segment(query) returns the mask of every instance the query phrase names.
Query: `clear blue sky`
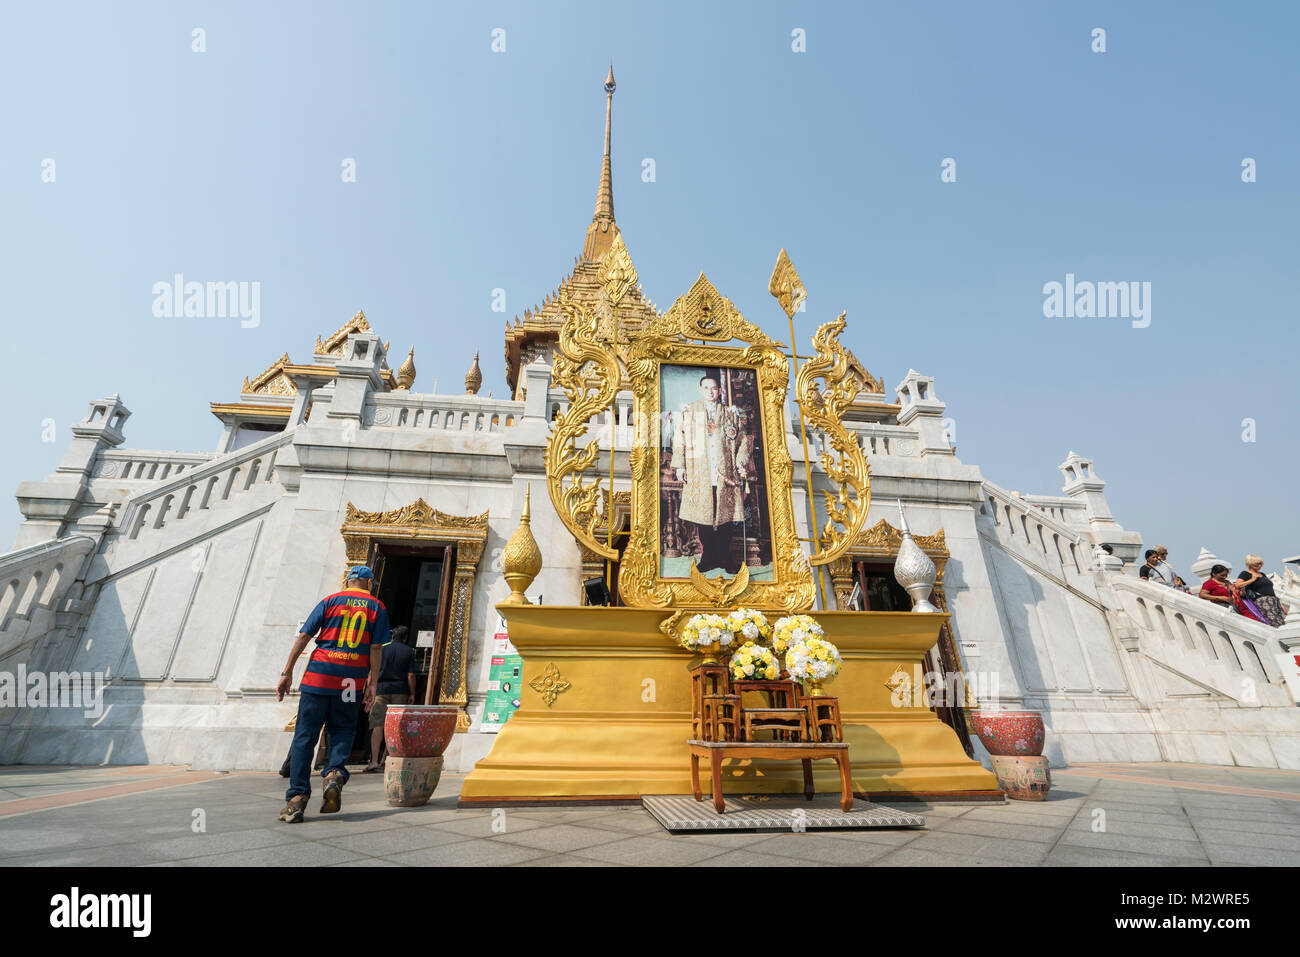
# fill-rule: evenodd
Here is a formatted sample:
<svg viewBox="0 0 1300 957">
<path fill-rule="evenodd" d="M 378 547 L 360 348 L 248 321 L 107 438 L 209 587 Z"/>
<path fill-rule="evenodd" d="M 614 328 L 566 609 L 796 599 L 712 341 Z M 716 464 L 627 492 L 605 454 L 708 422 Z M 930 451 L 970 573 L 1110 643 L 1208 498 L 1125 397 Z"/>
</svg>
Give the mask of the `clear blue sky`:
<svg viewBox="0 0 1300 957">
<path fill-rule="evenodd" d="M 1183 575 L 1203 543 L 1239 568 L 1246 550 L 1260 551 L 1271 570 L 1300 549 L 1295 499 L 1298 253 L 1297 5 L 1291 4 L 729 4 L 10 3 L 1 16 L 0 279 L 7 319 L 5 490 L 53 471 L 89 398 L 119 391 L 131 410 L 127 447 L 212 450 L 221 430 L 206 404 L 236 399 L 243 380 L 284 353 L 308 362 L 312 343 L 362 309 L 399 359 L 415 344 L 419 389 L 456 387 L 478 349 L 488 389 L 504 395 L 504 322 L 552 291 L 579 251 L 597 191 L 607 62 L 615 61 L 614 184 L 617 217 L 647 293 L 664 309 L 703 271 L 755 322 L 781 337 L 785 318 L 765 287 L 778 249 L 785 245 L 811 292 L 805 330 L 847 308 L 850 346 L 891 391 L 911 366 L 932 375 L 955 423 L 960 457 L 1006 488 L 1057 495 L 1068 450 L 1093 457 L 1118 520 L 1169 546 Z M 155 319 L 150 287 L 179 271 L 189 279 L 261 282 L 261 326 L 246 330 L 230 319 Z M 1152 322 L 1044 318 L 1042 286 L 1071 272 L 1081 279 L 1152 282 Z M 0 540 L 10 541 L 20 517 L 12 498 L 0 514 Z M 1107 53 L 1090 52 L 1092 28 L 1107 30 Z M 957 183 L 940 183 L 943 158 L 957 160 Z M 1257 160 L 1258 182 L 1241 182 L 1242 158 Z M 495 287 L 507 290 L 507 316 L 490 310 Z M 192 28 L 205 28 L 207 53 L 191 53 Z M 41 421 L 59 423 L 58 442 L 42 444 Z M 356 158 L 357 183 L 341 182 L 341 162 Z M 41 183 L 41 160 L 56 160 L 56 183 Z M 792 29 L 806 30 L 806 53 L 791 52 Z M 1242 442 L 1242 419 L 1256 420 L 1257 442 Z M 657 182 L 641 182 L 644 157 L 655 159 Z M 506 53 L 490 50 L 495 27 L 506 29 Z"/>
</svg>

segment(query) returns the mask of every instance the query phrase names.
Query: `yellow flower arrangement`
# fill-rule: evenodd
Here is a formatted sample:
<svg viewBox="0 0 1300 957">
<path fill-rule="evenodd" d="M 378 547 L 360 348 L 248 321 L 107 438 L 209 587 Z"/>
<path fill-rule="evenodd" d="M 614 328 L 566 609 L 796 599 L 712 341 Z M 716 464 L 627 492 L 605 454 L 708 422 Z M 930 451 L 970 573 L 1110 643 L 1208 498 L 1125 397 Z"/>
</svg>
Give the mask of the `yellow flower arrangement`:
<svg viewBox="0 0 1300 957">
<path fill-rule="evenodd" d="M 738 638 L 752 643 L 763 644 L 771 637 L 772 627 L 765 616 L 759 611 L 753 609 L 739 608 L 728 615 L 726 619 L 728 625 Z"/>
<path fill-rule="evenodd" d="M 819 682 L 831 679 L 838 674 L 842 666 L 842 659 L 836 646 L 820 637 L 809 637 L 800 643 L 790 647 L 785 656 L 785 665 L 792 679 L 802 682 Z"/>
<path fill-rule="evenodd" d="M 774 625 L 771 641 L 772 648 L 779 654 L 787 654 L 795 646 L 803 643 L 811 638 L 822 639 L 825 632 L 812 616 L 800 614 L 780 618 Z"/>
<path fill-rule="evenodd" d="M 697 651 L 712 649 L 724 650 L 735 644 L 735 638 L 725 619 L 721 615 L 702 613 L 691 617 L 682 628 L 679 640 L 682 646 L 690 650 Z"/>
<path fill-rule="evenodd" d="M 730 661 L 731 676 L 738 680 L 774 680 L 778 677 L 779 671 L 776 657 L 770 649 L 748 641 L 734 652 Z"/>
</svg>

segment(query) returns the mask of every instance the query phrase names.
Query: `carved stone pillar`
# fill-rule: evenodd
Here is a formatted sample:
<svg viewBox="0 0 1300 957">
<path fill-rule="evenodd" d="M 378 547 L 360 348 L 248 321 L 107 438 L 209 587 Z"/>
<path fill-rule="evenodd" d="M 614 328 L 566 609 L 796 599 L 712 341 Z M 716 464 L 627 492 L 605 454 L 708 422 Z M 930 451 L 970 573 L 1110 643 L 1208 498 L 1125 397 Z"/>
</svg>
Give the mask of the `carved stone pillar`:
<svg viewBox="0 0 1300 957">
<path fill-rule="evenodd" d="M 461 709 L 457 719 L 457 731 L 468 731 L 470 720 L 466 708 L 468 698 L 466 678 L 470 632 L 471 601 L 477 565 L 483 549 L 483 541 L 460 541 L 457 546 L 456 567 L 450 595 L 451 607 L 448 622 L 448 637 L 440 689 L 439 704 L 457 704 Z"/>
<path fill-rule="evenodd" d="M 854 583 L 853 574 L 853 559 L 848 556 L 842 556 L 831 562 L 828 566 L 836 601 L 836 607 L 840 610 L 849 610 L 852 591 Z"/>
</svg>

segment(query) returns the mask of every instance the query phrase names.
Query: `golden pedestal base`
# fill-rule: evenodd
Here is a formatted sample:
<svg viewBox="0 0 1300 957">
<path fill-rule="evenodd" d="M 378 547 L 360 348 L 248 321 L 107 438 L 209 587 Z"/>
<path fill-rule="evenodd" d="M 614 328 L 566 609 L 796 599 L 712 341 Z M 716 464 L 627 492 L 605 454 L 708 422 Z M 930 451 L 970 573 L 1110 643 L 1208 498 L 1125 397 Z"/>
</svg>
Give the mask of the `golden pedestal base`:
<svg viewBox="0 0 1300 957">
<path fill-rule="evenodd" d="M 690 794 L 690 685 L 687 668 L 695 657 L 668 639 L 657 627 L 672 612 L 664 610 L 498 604 L 523 663 L 521 706 L 499 732 L 491 750 L 463 781 L 461 804 L 493 804 L 638 798 L 644 794 Z M 822 612 L 815 615 L 844 658 L 844 669 L 826 691 L 839 697 L 855 792 L 864 796 L 991 797 L 999 795 L 995 776 L 967 756 L 955 733 L 926 708 L 893 706 L 887 679 L 900 668 L 909 675 L 936 641 L 946 614 Z M 724 766 L 725 793 L 802 793 L 802 771 L 798 762 L 743 761 Z M 818 792 L 838 793 L 839 781 L 833 767 L 814 772 Z"/>
</svg>

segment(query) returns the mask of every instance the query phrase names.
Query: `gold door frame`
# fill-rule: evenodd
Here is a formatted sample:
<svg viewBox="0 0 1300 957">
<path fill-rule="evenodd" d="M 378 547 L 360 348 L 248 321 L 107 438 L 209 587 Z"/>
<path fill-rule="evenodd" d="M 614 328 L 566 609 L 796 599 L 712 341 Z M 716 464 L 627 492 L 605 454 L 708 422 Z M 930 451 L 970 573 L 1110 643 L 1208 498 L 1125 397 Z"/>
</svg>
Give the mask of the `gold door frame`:
<svg viewBox="0 0 1300 957">
<path fill-rule="evenodd" d="M 373 512 L 359 510 L 349 500 L 341 530 L 345 545 L 348 566 L 366 563 L 374 546 L 381 544 L 431 544 L 456 547 L 454 578 L 449 595 L 452 606 L 447 617 L 446 652 L 444 656 L 439 697 L 439 704 L 452 704 L 459 707 L 456 731 L 467 731 L 470 726 L 466 676 L 472 595 L 478 565 L 486 542 L 489 512 L 474 516 L 457 516 L 444 513 L 419 498 L 414 502 L 398 509 Z"/>
</svg>

